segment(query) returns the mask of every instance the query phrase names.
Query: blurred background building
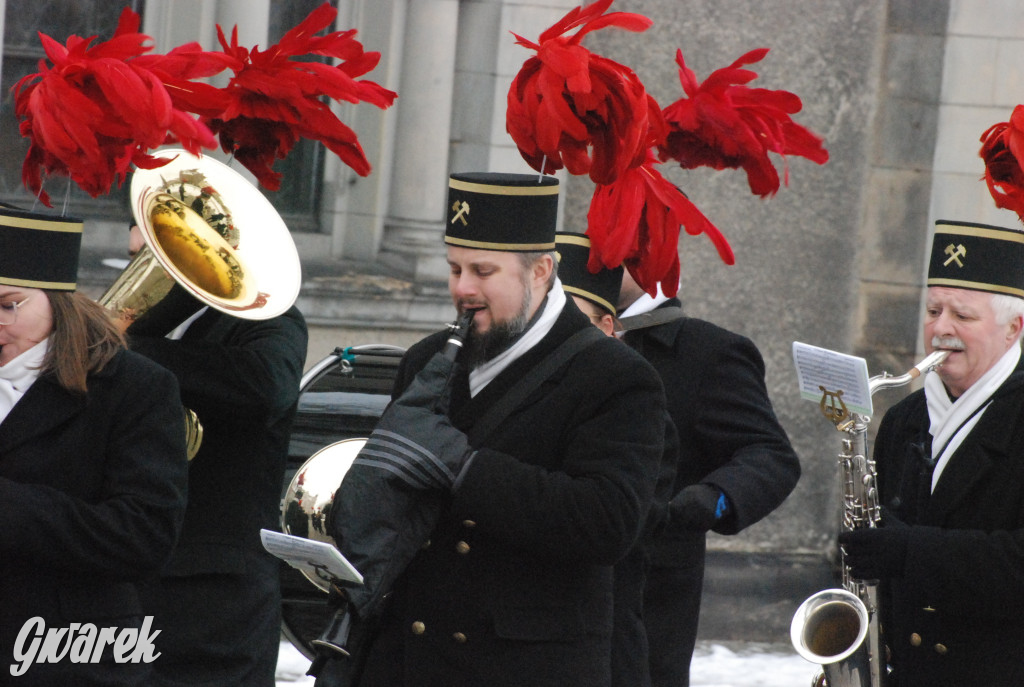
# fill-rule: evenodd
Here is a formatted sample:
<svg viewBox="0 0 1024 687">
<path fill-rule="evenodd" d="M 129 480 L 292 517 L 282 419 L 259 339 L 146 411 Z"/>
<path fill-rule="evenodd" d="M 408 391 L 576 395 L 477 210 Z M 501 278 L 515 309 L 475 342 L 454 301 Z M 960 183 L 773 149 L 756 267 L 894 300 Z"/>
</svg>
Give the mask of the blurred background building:
<svg viewBox="0 0 1024 687">
<path fill-rule="evenodd" d="M 702 637 L 783 641 L 796 604 L 815 590 L 830 585 L 839 507 L 836 456 L 840 436 L 812 404 L 800 399 L 790 349 L 794 340 L 864 357 L 870 371 L 901 373 L 921 357 L 920 319 L 930 229 L 936 219 L 965 219 L 1015 228 L 1017 215 L 996 209 L 983 182 L 979 137 L 992 124 L 1007 120 L 1024 92 L 1024 7 L 1014 0 L 617 0 L 612 9 L 643 13 L 655 22 L 645 34 L 601 30 L 584 41 L 591 50 L 631 66 L 662 107 L 682 96 L 674 56 L 679 48 L 700 81 L 753 48 L 771 48 L 766 58 L 752 67 L 760 76 L 752 86 L 793 91 L 805 104 L 795 120 L 823 136 L 832 159 L 822 167 L 798 157 L 788 161 L 789 184 L 765 201 L 751 194 L 742 170 L 664 170 L 728 238 L 736 254 L 735 266 L 722 265 L 706 236 L 681 236 L 682 298 L 687 312 L 744 334 L 756 341 L 765 356 L 770 393 L 804 463 L 801 483 L 780 510 L 738 537 L 711 537 Z M 406 346 L 451 319 L 442 240 L 449 171 L 529 171 L 504 128 L 505 102 L 509 81 L 532 52 L 515 45 L 511 31 L 533 40 L 577 3 L 569 0 L 339 0 L 336 30 L 354 28 L 366 49 L 382 52 L 382 61 L 368 77 L 400 94 L 392 109 L 341 105 L 338 116 L 356 130 L 374 170 L 361 178 L 321 146 L 304 141 L 278 168 L 286 176 L 281 191 L 267 194 L 293 233 L 304 266 L 299 304 L 311 326 L 310 366 L 336 347 L 378 342 Z M 21 164 L 27 145 L 18 133 L 9 88 L 43 57 L 38 31 L 64 42 L 68 35 L 111 37 L 123 6 L 132 5 L 161 53 L 191 40 L 216 48 L 216 25 L 238 28 L 241 44 L 268 46 L 320 4 L 321 0 L 1 0 L 3 28 L 0 122 L 0 200 L 31 209 L 34 200 L 21 185 Z M 75 187 L 67 189 L 67 213 L 86 218 L 84 288 L 99 295 L 119 272 L 103 260 L 124 257 L 129 214 L 127 186 L 94 200 Z M 562 225 L 583 232 L 592 182 L 563 176 Z M 885 390 L 874 399 L 878 416 L 905 391 Z M 60 208 L 66 192 L 52 180 L 46 189 Z"/>
</svg>

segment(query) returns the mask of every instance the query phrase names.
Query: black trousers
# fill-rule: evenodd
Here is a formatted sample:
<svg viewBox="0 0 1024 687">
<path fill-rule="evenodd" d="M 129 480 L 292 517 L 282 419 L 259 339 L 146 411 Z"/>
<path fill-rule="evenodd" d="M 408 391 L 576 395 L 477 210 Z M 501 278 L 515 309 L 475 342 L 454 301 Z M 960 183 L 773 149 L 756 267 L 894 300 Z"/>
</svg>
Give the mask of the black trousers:
<svg viewBox="0 0 1024 687">
<path fill-rule="evenodd" d="M 267 576 L 210 574 L 163 578 L 145 588 L 143 598 L 146 613 L 154 617 L 153 627 L 162 632 L 153 641 L 161 655 L 152 665 L 154 671 L 150 684 L 154 687 L 182 687 L 196 685 L 207 687 L 274 687 L 281 633 L 280 594 L 275 568 L 274 574 Z"/>
<path fill-rule="evenodd" d="M 703 557 L 689 565 L 682 567 L 652 566 L 647 573 L 647 582 L 644 593 L 644 619 L 650 651 L 650 675 L 652 687 L 688 687 L 690 665 L 697 637 L 704 569 Z"/>
</svg>

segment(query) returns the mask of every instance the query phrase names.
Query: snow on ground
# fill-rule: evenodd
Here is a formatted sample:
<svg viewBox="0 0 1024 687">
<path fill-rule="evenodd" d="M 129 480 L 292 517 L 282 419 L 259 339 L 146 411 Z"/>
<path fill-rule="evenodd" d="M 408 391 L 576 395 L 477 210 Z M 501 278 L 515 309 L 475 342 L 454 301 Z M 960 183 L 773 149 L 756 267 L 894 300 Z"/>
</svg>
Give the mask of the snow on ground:
<svg viewBox="0 0 1024 687">
<path fill-rule="evenodd" d="M 797 687 L 810 684 L 819 667 L 797 656 L 788 645 L 703 641 L 698 643 L 691 667 L 691 687 Z M 287 641 L 282 641 L 278 663 L 277 680 L 278 687 L 312 687 L 314 679 L 305 675 L 310 662 Z"/>
</svg>

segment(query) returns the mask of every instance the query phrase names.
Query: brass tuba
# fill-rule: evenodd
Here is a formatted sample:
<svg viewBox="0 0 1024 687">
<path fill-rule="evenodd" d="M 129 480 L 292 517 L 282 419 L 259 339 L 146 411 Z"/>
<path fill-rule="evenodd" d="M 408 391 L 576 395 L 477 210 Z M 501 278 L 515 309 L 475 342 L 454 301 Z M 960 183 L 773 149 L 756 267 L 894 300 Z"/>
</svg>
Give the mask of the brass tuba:
<svg viewBox="0 0 1024 687">
<path fill-rule="evenodd" d="M 280 508 L 280 525 L 283 533 L 301 537 L 337 546 L 335 540 L 327 532 L 327 523 L 336 492 L 356 457 L 366 442 L 368 437 L 356 437 L 334 442 L 316 451 L 295 472 L 282 497 Z M 455 359 L 469 331 L 475 311 L 467 311 L 454 322 L 447 325 L 449 336 L 440 354 L 451 360 Z M 329 592 L 331 580 L 303 573 L 311 582 L 325 592 Z M 360 347 L 352 351 L 372 353 L 375 347 Z M 307 377 L 313 377 L 320 371 L 315 369 L 307 373 Z M 402 350 L 387 346 L 390 353 Z"/>
<path fill-rule="evenodd" d="M 798 654 L 807 660 L 822 665 L 822 672 L 812 680 L 813 687 L 884 687 L 886 680 L 885 650 L 879 618 L 878 580 L 854 580 L 844 560 L 842 567 L 842 589 L 825 589 L 806 599 L 795 612 L 791 625 L 791 640 Z M 839 456 L 843 488 L 843 510 L 842 527 L 844 531 L 876 526 L 880 518 L 875 462 L 868 454 L 866 436 L 871 418 L 848 410 L 840 397 L 838 408 L 826 405 L 823 396 L 821 410 L 845 436 Z M 894 376 L 884 373 L 869 380 L 869 391 L 872 396 L 879 389 L 903 386 L 941 364 L 948 355 L 948 351 L 935 351 L 903 375 Z"/>
<path fill-rule="evenodd" d="M 166 149 L 154 154 L 170 161 L 152 170 L 140 169 L 133 174 L 130 195 L 134 220 L 141 230 L 146 244 L 99 302 L 130 321 L 163 298 L 175 282 L 206 305 L 238 318 L 258 320 L 269 319 L 285 312 L 296 301 L 301 283 L 301 268 L 295 244 L 283 220 L 265 196 L 239 173 L 215 159 L 195 156 L 182 149 Z"/>
<path fill-rule="evenodd" d="M 288 228 L 268 200 L 238 172 L 212 158 L 195 156 L 182 149 L 165 149 L 153 154 L 170 160 L 166 165 L 151 170 L 139 169 L 133 175 L 130 192 L 133 217 L 146 243 L 99 300 L 125 328 L 166 296 L 175 282 L 205 305 L 237 317 L 248 319 L 269 319 L 286 311 L 296 300 L 302 280 L 298 254 Z M 194 412 L 185 408 L 189 458 L 194 457 L 202 438 L 202 426 Z"/>
<path fill-rule="evenodd" d="M 326 531 L 335 493 L 360 450 L 366 442 L 366 438 L 352 438 L 335 442 L 312 454 L 294 474 L 282 498 L 280 518 L 281 532 L 336 546 L 336 541 Z M 301 571 L 307 579 L 324 592 L 329 592 L 332 579 Z"/>
<path fill-rule="evenodd" d="M 280 503 L 281 528 L 284 533 L 330 544 L 337 547 L 337 543 L 327 531 L 336 493 L 361 449 L 367 441 L 367 437 L 355 437 L 334 442 L 313 453 L 296 471 L 285 490 Z M 306 638 L 283 622 L 283 632 L 300 651 L 313 661 L 319 653 L 348 655 L 347 642 L 352 620 L 351 601 L 343 607 L 332 611 L 316 638 Z M 449 333 L 447 341 L 439 354 L 449 360 L 454 361 L 469 331 L 475 311 L 466 311 L 454 322 L 447 325 Z M 329 594 L 333 591 L 344 596 L 344 583 L 325 574 L 310 573 L 305 570 L 301 573 L 321 591 Z M 346 350 L 355 353 L 398 353 L 402 350 L 394 347 L 358 347 Z M 305 374 L 302 386 L 322 373 L 315 367 Z"/>
</svg>

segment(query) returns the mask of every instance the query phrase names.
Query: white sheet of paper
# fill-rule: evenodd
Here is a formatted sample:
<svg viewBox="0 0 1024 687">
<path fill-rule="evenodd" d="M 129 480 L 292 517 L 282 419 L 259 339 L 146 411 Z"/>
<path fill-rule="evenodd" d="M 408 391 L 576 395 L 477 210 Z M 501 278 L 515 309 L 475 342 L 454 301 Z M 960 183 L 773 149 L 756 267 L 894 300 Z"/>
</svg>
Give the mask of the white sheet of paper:
<svg viewBox="0 0 1024 687">
<path fill-rule="evenodd" d="M 362 584 L 363 576 L 335 547 L 329 544 L 261 528 L 261 540 L 266 550 L 298 570 L 326 579 L 333 577 L 342 581 Z"/>
<path fill-rule="evenodd" d="M 822 387 L 830 393 L 842 392 L 842 400 L 849 410 L 864 415 L 871 415 L 873 411 L 866 360 L 861 358 L 798 342 L 793 342 L 793 357 L 797 372 L 801 397 L 805 399 L 820 402 L 825 392 Z"/>
</svg>

